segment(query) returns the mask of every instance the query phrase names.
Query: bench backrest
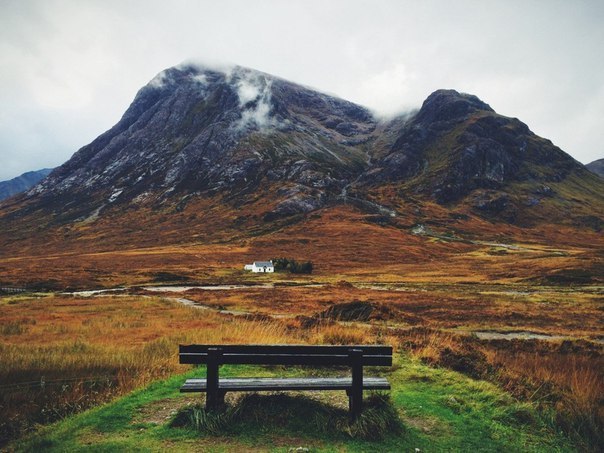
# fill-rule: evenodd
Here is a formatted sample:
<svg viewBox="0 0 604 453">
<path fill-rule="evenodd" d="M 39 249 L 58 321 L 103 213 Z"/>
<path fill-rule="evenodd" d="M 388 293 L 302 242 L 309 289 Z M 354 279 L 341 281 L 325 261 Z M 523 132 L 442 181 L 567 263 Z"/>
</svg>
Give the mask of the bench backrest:
<svg viewBox="0 0 604 453">
<path fill-rule="evenodd" d="M 181 364 L 206 364 L 215 357 L 219 364 L 246 364 L 269 365 L 350 365 L 352 355 L 358 358 L 363 366 L 392 366 L 392 346 L 356 345 L 345 346 L 333 345 L 322 345 L 318 346 L 308 345 L 179 345 L 179 358 Z"/>
</svg>

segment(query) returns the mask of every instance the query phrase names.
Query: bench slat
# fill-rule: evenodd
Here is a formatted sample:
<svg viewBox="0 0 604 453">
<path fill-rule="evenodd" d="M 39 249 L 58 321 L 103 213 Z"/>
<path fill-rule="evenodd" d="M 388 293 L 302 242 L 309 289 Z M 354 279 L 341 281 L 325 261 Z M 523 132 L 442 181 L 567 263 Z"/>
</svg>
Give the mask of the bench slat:
<svg viewBox="0 0 604 453">
<path fill-rule="evenodd" d="M 220 348 L 224 353 L 273 354 L 277 353 L 284 354 L 331 354 L 335 353 L 344 354 L 351 349 L 357 349 L 362 350 L 364 355 L 392 355 L 392 346 L 376 345 L 348 345 L 344 346 L 340 345 L 201 345 L 196 344 L 192 345 L 179 345 L 179 353 L 207 353 L 209 348 Z"/>
<path fill-rule="evenodd" d="M 276 365 L 350 365 L 350 357 L 346 354 L 263 354 L 223 353 L 220 359 L 220 364 L 253 364 Z M 392 366 L 392 355 L 363 355 L 360 363 L 364 366 Z M 181 364 L 204 364 L 208 362 L 208 353 L 187 353 L 181 352 L 179 356 Z"/>
<path fill-rule="evenodd" d="M 225 378 L 219 380 L 219 389 L 226 391 L 273 391 L 306 390 L 348 390 L 352 388 L 352 378 L 342 377 L 344 378 Z M 391 388 L 389 383 L 386 378 L 378 377 L 365 377 L 363 380 L 363 390 L 388 390 Z M 200 379 L 188 379 L 179 391 L 183 392 L 207 392 L 207 387 L 205 378 Z"/>
</svg>

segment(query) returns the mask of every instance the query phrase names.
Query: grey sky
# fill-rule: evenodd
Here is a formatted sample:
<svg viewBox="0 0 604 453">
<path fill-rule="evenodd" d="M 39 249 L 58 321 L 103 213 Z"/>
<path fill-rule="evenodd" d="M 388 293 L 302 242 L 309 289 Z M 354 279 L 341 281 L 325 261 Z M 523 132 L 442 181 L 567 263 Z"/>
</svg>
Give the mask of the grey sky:
<svg viewBox="0 0 604 453">
<path fill-rule="evenodd" d="M 384 116 L 416 107 L 436 88 L 452 88 L 477 95 L 501 114 L 520 118 L 536 133 L 549 139 L 583 163 L 604 157 L 604 1 L 584 1 L 484 1 L 388 1 L 284 0 L 280 1 L 92 0 L 0 0 L 0 181 L 27 171 L 61 164 L 77 150 L 116 123 L 139 89 L 163 69 L 190 60 L 231 62 L 277 75 L 367 106 Z"/>
</svg>

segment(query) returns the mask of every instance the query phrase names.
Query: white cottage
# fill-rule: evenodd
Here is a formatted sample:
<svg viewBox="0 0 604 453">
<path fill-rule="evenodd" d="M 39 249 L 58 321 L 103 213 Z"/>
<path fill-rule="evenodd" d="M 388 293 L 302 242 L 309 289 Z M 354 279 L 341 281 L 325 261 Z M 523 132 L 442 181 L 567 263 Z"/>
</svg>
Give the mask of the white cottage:
<svg viewBox="0 0 604 453">
<path fill-rule="evenodd" d="M 257 261 L 252 264 L 248 264 L 244 266 L 244 270 L 250 270 L 255 273 L 270 273 L 274 272 L 274 266 L 272 261 Z"/>
</svg>

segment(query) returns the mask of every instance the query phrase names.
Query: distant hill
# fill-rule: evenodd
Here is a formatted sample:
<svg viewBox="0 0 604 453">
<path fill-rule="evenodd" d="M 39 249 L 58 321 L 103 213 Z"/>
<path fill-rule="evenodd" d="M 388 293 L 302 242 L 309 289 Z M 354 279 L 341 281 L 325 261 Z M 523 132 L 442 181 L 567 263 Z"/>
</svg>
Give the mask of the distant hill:
<svg viewBox="0 0 604 453">
<path fill-rule="evenodd" d="M 0 182 L 0 200 L 3 200 L 17 194 L 28 190 L 50 174 L 53 169 L 46 168 L 40 170 L 27 172 L 10 180 Z"/>
<path fill-rule="evenodd" d="M 594 173 L 602 177 L 604 177 L 604 158 L 593 161 L 585 166 Z"/>
</svg>

